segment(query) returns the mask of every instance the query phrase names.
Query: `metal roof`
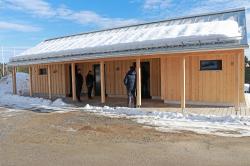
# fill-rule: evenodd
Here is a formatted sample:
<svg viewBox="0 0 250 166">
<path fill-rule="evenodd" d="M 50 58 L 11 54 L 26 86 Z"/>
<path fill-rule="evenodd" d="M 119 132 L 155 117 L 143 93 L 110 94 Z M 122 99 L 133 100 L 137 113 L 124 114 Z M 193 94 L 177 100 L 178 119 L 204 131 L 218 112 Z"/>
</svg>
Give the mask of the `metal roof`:
<svg viewBox="0 0 250 166">
<path fill-rule="evenodd" d="M 241 48 L 248 47 L 247 40 L 245 9 L 237 9 L 214 13 L 210 13 L 172 19 L 155 22 L 134 25 L 116 28 L 90 32 L 74 35 L 55 38 L 46 40 L 34 47 L 11 59 L 9 65 L 21 65 L 47 63 L 55 62 L 92 59 L 111 57 L 145 54 L 177 52 L 194 51 L 205 50 L 224 49 Z"/>
</svg>

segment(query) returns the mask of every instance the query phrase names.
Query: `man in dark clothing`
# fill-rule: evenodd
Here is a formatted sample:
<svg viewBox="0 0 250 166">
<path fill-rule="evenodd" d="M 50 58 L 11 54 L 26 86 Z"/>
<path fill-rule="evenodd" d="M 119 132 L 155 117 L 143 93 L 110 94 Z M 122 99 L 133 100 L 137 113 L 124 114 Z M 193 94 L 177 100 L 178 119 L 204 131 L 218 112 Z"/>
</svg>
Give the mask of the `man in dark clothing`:
<svg viewBox="0 0 250 166">
<path fill-rule="evenodd" d="M 136 88 L 136 74 L 135 67 L 133 66 L 131 66 L 129 71 L 127 73 L 124 79 L 124 83 L 126 87 L 127 91 L 128 99 L 128 107 L 132 107 L 132 101 L 134 104 L 134 108 L 136 105 L 135 98 L 136 98 L 135 94 Z"/>
<path fill-rule="evenodd" d="M 80 69 L 78 69 L 76 75 L 76 95 L 79 102 L 81 102 L 80 96 L 81 94 L 83 82 L 83 75 L 82 77 Z"/>
<path fill-rule="evenodd" d="M 92 94 L 92 90 L 94 85 L 94 76 L 92 75 L 92 71 L 89 71 L 86 77 L 86 84 L 88 91 L 88 98 L 91 99 L 92 99 L 91 94 Z"/>
</svg>

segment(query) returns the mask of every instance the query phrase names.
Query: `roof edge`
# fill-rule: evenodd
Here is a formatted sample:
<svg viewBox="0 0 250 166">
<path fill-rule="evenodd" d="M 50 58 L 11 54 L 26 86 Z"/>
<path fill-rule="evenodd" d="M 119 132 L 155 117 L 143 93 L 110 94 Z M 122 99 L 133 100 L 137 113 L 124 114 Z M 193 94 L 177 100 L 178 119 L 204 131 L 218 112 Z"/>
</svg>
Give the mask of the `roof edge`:
<svg viewBox="0 0 250 166">
<path fill-rule="evenodd" d="M 153 54 L 171 54 L 184 53 L 201 52 L 212 51 L 216 51 L 225 50 L 225 51 L 229 50 L 233 50 L 244 49 L 249 48 L 249 45 L 241 45 L 237 46 L 230 46 L 225 48 L 219 47 L 217 47 L 213 49 L 209 48 L 193 49 L 193 48 L 181 50 L 162 51 L 152 51 L 141 53 L 135 54 L 131 54 L 131 56 L 139 56 L 144 55 L 149 56 Z M 44 64 L 57 63 L 61 62 L 63 63 L 73 61 L 71 60 L 53 61 L 46 63 L 45 62 L 41 63 L 35 62 L 37 61 L 41 61 L 37 59 L 36 59 L 32 61 L 34 61 L 34 63 L 28 63 L 28 64 L 26 63 L 32 60 L 18 61 L 9 62 L 7 65 L 10 66 L 26 66 L 31 65 Z M 105 58 L 95 57 L 93 58 L 79 59 L 79 61 L 83 61 L 86 60 L 86 61 L 90 60 L 105 59 Z M 122 53 L 120 54 L 118 54 L 112 55 L 106 58 L 114 58 L 121 56 L 119 55 L 125 55 Z M 130 56 L 125 56 L 128 57 Z M 73 60 L 76 61 L 78 60 Z"/>
</svg>

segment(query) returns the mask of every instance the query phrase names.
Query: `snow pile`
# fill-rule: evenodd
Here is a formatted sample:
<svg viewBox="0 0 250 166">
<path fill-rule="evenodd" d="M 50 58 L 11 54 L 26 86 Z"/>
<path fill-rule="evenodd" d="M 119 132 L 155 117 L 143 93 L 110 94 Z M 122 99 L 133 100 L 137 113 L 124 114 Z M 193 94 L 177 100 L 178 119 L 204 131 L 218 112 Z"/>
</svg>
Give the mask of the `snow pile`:
<svg viewBox="0 0 250 166">
<path fill-rule="evenodd" d="M 245 83 L 244 86 L 244 90 L 245 94 L 247 91 L 249 93 L 250 88 L 250 84 Z"/>
<path fill-rule="evenodd" d="M 44 41 L 32 48 L 13 58 L 11 61 L 15 61 L 23 59 L 41 58 L 77 54 L 85 54 L 109 52 L 126 50 L 130 49 L 147 48 L 170 45 L 181 45 L 185 42 L 192 42 L 214 40 L 226 40 L 234 38 L 240 40 L 242 37 L 242 31 L 237 21 L 228 19 L 229 20 L 204 22 L 189 23 L 181 24 L 177 23 L 171 24 L 168 22 L 155 23 L 147 25 L 134 26 L 130 27 L 108 30 L 97 32 L 84 34 Z"/>
<path fill-rule="evenodd" d="M 53 102 L 50 100 L 45 99 L 41 98 L 30 97 L 22 96 L 18 96 L 21 95 L 28 94 L 29 92 L 29 87 L 28 89 L 29 81 L 29 75 L 25 73 L 23 73 L 17 72 L 16 76 L 17 86 L 17 91 L 18 95 L 13 95 L 12 92 L 12 76 L 10 75 L 3 77 L 0 81 L 0 106 L 6 106 L 14 108 L 25 109 L 29 109 L 41 107 L 65 107 L 70 106 L 66 104 L 60 99 L 58 99 Z"/>
<path fill-rule="evenodd" d="M 250 136 L 250 117 L 230 116 L 218 116 L 210 115 L 186 114 L 171 112 L 167 112 L 151 111 L 149 112 L 142 109 L 144 108 L 138 109 L 119 107 L 113 108 L 105 106 L 106 107 L 97 107 L 86 105 L 82 110 L 110 117 L 122 118 L 121 117 L 132 119 L 139 123 L 156 128 L 157 130 L 165 132 L 175 132 L 190 131 L 202 134 L 210 134 L 222 136 L 240 137 L 245 136 Z"/>
<path fill-rule="evenodd" d="M 29 75 L 26 73 L 22 73 L 18 72 L 16 75 L 17 87 L 17 94 L 22 95 L 27 94 L 29 91 L 28 85 L 29 81 Z M 8 75 L 4 77 L 0 80 L 0 95 L 3 96 L 5 94 L 11 94 L 12 92 L 12 76 L 10 75 Z"/>
</svg>

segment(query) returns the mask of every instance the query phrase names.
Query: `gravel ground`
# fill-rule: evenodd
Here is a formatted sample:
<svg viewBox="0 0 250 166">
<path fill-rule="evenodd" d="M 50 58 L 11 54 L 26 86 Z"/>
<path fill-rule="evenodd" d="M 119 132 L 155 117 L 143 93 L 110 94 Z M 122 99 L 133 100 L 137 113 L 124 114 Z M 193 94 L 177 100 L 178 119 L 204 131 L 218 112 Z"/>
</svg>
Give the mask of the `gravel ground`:
<svg viewBox="0 0 250 166">
<path fill-rule="evenodd" d="M 193 166 L 200 165 L 205 166 L 222 165 L 229 166 L 233 165 L 242 166 L 250 166 L 250 137 L 236 138 L 222 137 L 206 135 L 200 135 L 188 132 L 176 133 L 161 133 L 151 128 L 140 125 L 130 120 L 121 118 L 110 118 L 96 115 L 91 113 L 81 112 L 55 113 L 40 113 L 29 111 L 11 112 L 5 108 L 0 108 L 0 166 L 25 166 L 29 165 L 44 166 L 63 166 L 94 165 L 111 166 L 144 165 L 148 166 L 165 165 L 178 166 L 182 165 L 189 166 Z"/>
</svg>

